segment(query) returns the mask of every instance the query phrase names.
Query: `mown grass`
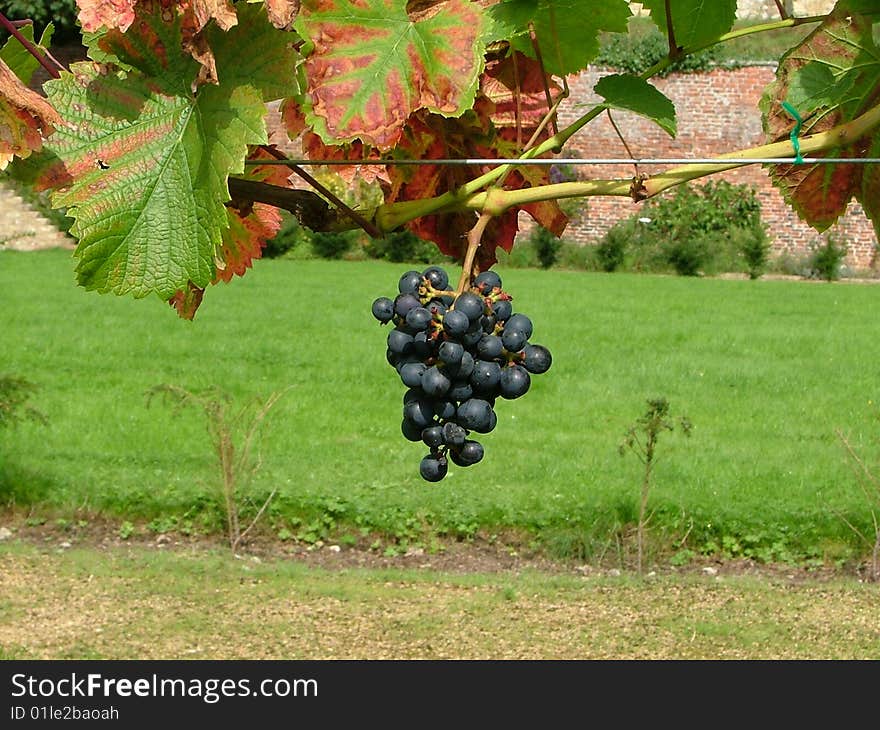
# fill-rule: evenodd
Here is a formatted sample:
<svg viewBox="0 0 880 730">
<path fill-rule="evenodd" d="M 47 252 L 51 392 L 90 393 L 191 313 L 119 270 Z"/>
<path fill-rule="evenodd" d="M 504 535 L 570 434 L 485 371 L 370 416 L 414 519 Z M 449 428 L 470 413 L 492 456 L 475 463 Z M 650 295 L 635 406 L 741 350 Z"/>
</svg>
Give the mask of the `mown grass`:
<svg viewBox="0 0 880 730">
<path fill-rule="evenodd" d="M 462 536 L 521 528 L 561 555 L 583 558 L 621 555 L 636 513 L 641 464 L 617 453 L 621 436 L 652 396 L 668 397 L 674 415 L 686 414 L 695 426 L 690 440 L 671 433 L 661 439 L 652 495 L 651 536 L 667 550 L 716 551 L 768 560 L 845 560 L 868 550 L 842 519 L 871 534 L 869 510 L 835 430 L 841 428 L 868 459 L 877 454 L 878 343 L 876 317 L 880 288 L 869 285 L 703 279 L 501 269 L 516 306 L 535 321 L 534 340 L 551 348 L 555 363 L 522 400 L 500 403 L 498 428 L 485 438 L 486 459 L 469 470 L 453 468 L 442 484 L 425 484 L 417 474 L 422 448 L 405 441 L 399 431 L 402 386 L 384 360 L 385 332 L 370 316 L 371 299 L 394 292 L 405 265 L 377 262 L 263 261 L 244 279 L 210 290 L 194 323 L 182 322 L 165 304 L 85 293 L 74 285 L 69 252 L 0 253 L 0 371 L 24 375 L 40 386 L 34 402 L 50 419 L 49 427 L 28 423 L 0 435 L 0 499 L 6 503 L 58 510 L 100 510 L 127 519 L 154 520 L 155 528 L 221 529 L 213 459 L 202 416 L 195 410 L 178 414 L 156 402 L 147 409 L 144 392 L 166 382 L 196 391 L 218 385 L 240 400 L 293 386 L 268 417 L 260 466 L 249 490 L 256 502 L 278 488 L 266 525 L 283 535 L 312 540 L 340 533 L 350 541 L 375 532 L 406 545 L 442 533 Z"/>
<path fill-rule="evenodd" d="M 166 552 L 153 548 L 107 551 L 76 548 L 61 554 L 14 542 L 0 545 L 0 658 L 23 659 L 875 659 L 880 649 L 880 635 L 876 620 L 877 586 L 853 581 L 824 582 L 758 579 L 744 576 L 664 575 L 638 581 L 629 576 L 550 574 L 532 571 L 485 574 L 396 569 L 325 570 L 286 560 L 257 563 L 217 553 Z"/>
</svg>

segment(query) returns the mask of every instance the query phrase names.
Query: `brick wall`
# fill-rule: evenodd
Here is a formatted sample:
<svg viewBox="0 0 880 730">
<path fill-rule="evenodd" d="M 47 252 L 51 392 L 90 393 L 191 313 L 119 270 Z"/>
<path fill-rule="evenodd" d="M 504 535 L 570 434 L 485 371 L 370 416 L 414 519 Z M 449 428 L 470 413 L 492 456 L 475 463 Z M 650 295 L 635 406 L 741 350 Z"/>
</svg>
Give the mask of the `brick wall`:
<svg viewBox="0 0 880 730">
<path fill-rule="evenodd" d="M 771 64 L 733 70 L 719 69 L 703 73 L 673 75 L 653 81 L 677 105 L 678 135 L 674 140 L 652 123 L 634 114 L 615 111 L 614 119 L 636 157 L 707 157 L 764 143 L 757 105 L 765 86 L 774 79 L 775 69 Z M 712 178 L 754 185 L 762 205 L 763 218 L 768 225 L 774 253 L 805 254 L 821 237 L 787 206 L 761 166 L 748 166 Z M 642 206 L 627 199 L 591 197 L 588 201 L 586 214 L 569 226 L 564 238 L 582 243 L 595 243 L 614 223 L 639 211 Z M 859 206 L 854 203 L 831 230 L 848 241 L 847 265 L 861 269 L 874 267 L 876 234 Z M 603 115 L 574 137 L 566 154 L 581 158 L 618 158 L 628 156 L 607 118 Z M 580 76 L 569 80 L 572 103 L 560 110 L 560 127 L 572 121 L 599 100 L 591 90 L 606 69 L 592 68 Z M 581 176 L 595 178 L 632 177 L 632 166 L 578 167 Z M 647 172 L 656 172 L 663 168 L 653 167 Z"/>
</svg>

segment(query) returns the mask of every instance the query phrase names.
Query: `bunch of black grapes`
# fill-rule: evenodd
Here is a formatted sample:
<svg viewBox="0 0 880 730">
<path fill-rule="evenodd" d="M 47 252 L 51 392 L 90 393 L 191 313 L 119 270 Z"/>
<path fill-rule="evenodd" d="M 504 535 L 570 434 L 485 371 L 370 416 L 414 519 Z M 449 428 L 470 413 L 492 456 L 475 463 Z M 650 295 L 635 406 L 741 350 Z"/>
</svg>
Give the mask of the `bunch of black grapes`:
<svg viewBox="0 0 880 730">
<path fill-rule="evenodd" d="M 432 266 L 422 271 L 408 271 L 400 279 L 396 298 L 380 297 L 373 302 L 372 313 L 381 324 L 394 323 L 394 328 L 388 333 L 386 358 L 408 389 L 404 396 L 402 431 L 407 440 L 425 443 L 431 451 L 421 460 L 420 473 L 425 480 L 435 482 L 445 478 L 450 460 L 461 468 L 475 464 L 483 458 L 484 448 L 470 435 L 491 433 L 497 422 L 495 407 L 497 398 L 517 399 L 529 390 L 532 374 L 545 373 L 551 365 L 551 354 L 547 348 L 530 342 L 533 326 L 527 315 L 513 312 L 510 295 L 503 290 L 501 278 L 491 270 L 480 273 L 473 281 L 470 289 L 459 295 L 449 289 L 448 275 L 441 267 Z"/>
</svg>

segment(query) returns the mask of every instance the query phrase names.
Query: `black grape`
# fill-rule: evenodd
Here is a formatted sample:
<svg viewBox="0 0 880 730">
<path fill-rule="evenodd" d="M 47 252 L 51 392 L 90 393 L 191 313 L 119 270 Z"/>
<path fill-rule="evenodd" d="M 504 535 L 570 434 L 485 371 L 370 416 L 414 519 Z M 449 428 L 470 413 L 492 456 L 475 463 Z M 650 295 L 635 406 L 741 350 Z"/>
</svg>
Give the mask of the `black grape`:
<svg viewBox="0 0 880 730">
<path fill-rule="evenodd" d="M 422 278 L 421 272 L 411 270 L 402 275 L 398 283 L 398 291 L 402 294 L 417 294 Z"/>
<path fill-rule="evenodd" d="M 531 388 L 531 376 L 547 372 L 553 360 L 547 347 L 529 343 L 534 323 L 523 313 L 513 313 L 510 295 L 503 290 L 501 278 L 493 271 L 481 272 L 464 292 L 449 292 L 449 276 L 441 266 L 430 266 L 423 271 L 406 271 L 398 281 L 398 293 L 394 298 L 380 297 L 372 302 L 372 315 L 383 325 L 391 326 L 386 339 L 386 359 L 407 389 L 403 398 L 401 433 L 409 442 L 421 442 L 431 450 L 420 462 L 419 473 L 427 481 L 438 482 L 447 475 L 450 460 L 456 467 L 469 467 L 484 460 L 484 446 L 470 436 L 491 433 L 497 426 L 496 400 L 511 401 L 524 395 Z"/>
<path fill-rule="evenodd" d="M 507 399 L 514 399 L 523 395 L 529 390 L 530 384 L 530 377 L 528 372 L 525 368 L 518 365 L 512 365 L 505 368 L 501 374 L 499 385 L 501 396 Z"/>
<path fill-rule="evenodd" d="M 448 274 L 445 270 L 438 266 L 430 266 L 422 272 L 422 276 L 426 279 L 435 290 L 443 291 L 447 289 L 449 284 Z"/>
<path fill-rule="evenodd" d="M 448 469 L 448 464 L 445 456 L 436 456 L 429 454 L 423 458 L 420 464 L 420 474 L 426 481 L 435 482 L 442 480 L 446 476 Z"/>
<path fill-rule="evenodd" d="M 523 357 L 522 364 L 525 369 L 534 374 L 542 374 L 548 370 L 552 363 L 552 357 L 548 349 L 540 345 L 526 344 L 522 351 Z"/>
<path fill-rule="evenodd" d="M 500 290 L 502 287 L 502 281 L 498 274 L 492 271 L 483 271 L 474 279 L 474 285 L 482 294 L 486 295 L 490 294 L 496 288 Z"/>
<path fill-rule="evenodd" d="M 386 297 L 379 297 L 372 303 L 372 313 L 375 318 L 383 324 L 391 321 L 394 315 L 394 301 Z"/>
</svg>

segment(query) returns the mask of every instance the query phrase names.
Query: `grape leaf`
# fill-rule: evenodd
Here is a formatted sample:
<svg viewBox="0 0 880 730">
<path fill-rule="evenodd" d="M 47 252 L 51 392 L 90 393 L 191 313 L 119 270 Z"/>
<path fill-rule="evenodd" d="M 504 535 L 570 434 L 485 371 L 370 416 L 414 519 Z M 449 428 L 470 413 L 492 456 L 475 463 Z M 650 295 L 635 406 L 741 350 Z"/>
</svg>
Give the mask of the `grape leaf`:
<svg viewBox="0 0 880 730">
<path fill-rule="evenodd" d="M 358 179 L 367 185 L 380 181 L 389 182 L 388 174 L 385 167 L 381 165 L 364 165 L 358 164 L 357 160 L 377 160 L 381 159 L 379 152 L 374 148 L 369 147 L 358 141 L 340 145 L 325 145 L 319 136 L 311 132 L 304 132 L 302 140 L 302 148 L 307 157 L 313 160 L 352 161 L 352 165 L 334 165 L 333 170 L 349 188 L 353 187 Z"/>
<path fill-rule="evenodd" d="M 83 30 L 89 32 L 97 31 L 103 27 L 109 29 L 118 29 L 124 32 L 131 26 L 135 18 L 135 12 L 134 7 L 138 0 L 77 0 L 79 11 L 78 18 Z"/>
<path fill-rule="evenodd" d="M 61 118 L 52 105 L 36 92 L 27 87 L 4 61 L 0 60 L 0 170 L 4 170 L 15 155 L 21 158 L 29 157 L 32 151 L 41 151 L 44 139 L 63 123 Z"/>
<path fill-rule="evenodd" d="M 300 0 L 265 0 L 269 20 L 276 28 L 287 28 L 292 24 L 300 8 Z"/>
<path fill-rule="evenodd" d="M 595 58 L 599 50 L 599 32 L 626 32 L 628 19 L 631 15 L 628 3 L 623 0 L 504 0 L 490 8 L 491 17 L 511 35 L 509 39 L 513 47 L 531 57 L 536 55 L 529 31 L 531 24 L 538 42 L 545 70 L 549 73 L 558 76 L 563 76 L 581 71 Z"/>
<path fill-rule="evenodd" d="M 235 276 L 243 276 L 254 260 L 260 258 L 266 242 L 277 233 L 281 225 L 281 214 L 277 208 L 262 203 L 247 201 L 238 201 L 234 199 L 227 204 L 229 226 L 223 233 L 221 247 L 216 261 L 217 267 L 217 274 L 213 283 L 221 281 L 228 282 Z M 246 179 L 256 180 L 279 186 L 288 186 L 291 171 L 284 166 L 274 165 L 248 166 Z M 249 156 L 249 160 L 275 159 L 264 150 L 258 148 Z"/>
<path fill-rule="evenodd" d="M 40 65 L 36 59 L 19 40 L 11 35 L 0 51 L 0 57 L 25 85 L 30 85 L 34 74 Z M 39 42 L 35 44 L 40 50 L 44 51 L 50 46 L 53 33 L 53 26 L 51 22 L 45 27 Z M 31 24 L 18 29 L 22 36 L 29 41 L 34 42 L 34 29 Z"/>
<path fill-rule="evenodd" d="M 296 56 L 287 46 L 287 35 L 267 24 L 262 8 L 240 8 L 239 25 L 228 32 L 209 27 L 222 85 L 192 88 L 199 66 L 181 51 L 181 17 L 165 22 L 160 12 L 142 15 L 127 33 L 110 31 L 101 44 L 135 70 L 128 73 L 94 63 L 74 64 L 72 73 L 46 84 L 47 93 L 72 124 L 53 136 L 54 161 L 39 173 L 40 186 L 54 188 L 53 205 L 66 208 L 75 221 L 71 231 L 77 238 L 77 280 L 88 289 L 142 297 L 154 292 L 166 299 L 190 284 L 202 288 L 216 277 L 215 260 L 228 220 L 224 202 L 228 200 L 227 175 L 242 172 L 248 146 L 266 143 L 265 102 L 285 95 L 283 78 L 292 74 Z M 260 48 L 260 54 L 242 55 L 239 49 L 246 43 Z"/>
<path fill-rule="evenodd" d="M 673 102 L 655 87 L 640 77 L 626 74 L 604 76 L 594 87 L 594 91 L 605 99 L 606 104 L 613 108 L 634 112 L 653 121 L 672 137 L 676 136 L 676 114 Z"/>
<path fill-rule="evenodd" d="M 215 56 L 204 30 L 210 21 L 214 20 L 222 30 L 228 30 L 237 23 L 236 12 L 227 0 L 192 0 L 181 4 L 182 11 L 182 46 L 201 65 L 197 84 L 218 83 L 218 75 Z"/>
<path fill-rule="evenodd" d="M 670 0 L 673 30 L 676 44 L 680 47 L 687 48 L 697 47 L 714 40 L 731 30 L 736 18 L 736 0 Z M 652 19 L 661 31 L 666 34 L 668 29 L 665 0 L 642 0 L 643 7 L 650 10 Z"/>
<path fill-rule="evenodd" d="M 547 111 L 545 100 L 541 109 L 536 101 L 531 105 L 527 99 L 544 99 L 544 76 L 535 72 L 538 63 L 519 55 L 512 55 L 502 61 L 490 64 L 481 81 L 483 90 L 477 97 L 473 110 L 454 120 L 421 112 L 411 117 L 403 138 L 393 155 L 418 159 L 515 157 L 521 153 L 523 141 L 528 141 Z M 439 195 L 457 188 L 485 170 L 459 166 L 421 165 L 415 167 L 390 166 L 391 184 L 386 194 L 386 202 L 415 200 Z M 511 251 L 518 228 L 519 210 L 525 210 L 541 225 L 559 235 L 567 225 L 567 219 L 555 201 L 513 207 L 493 219 L 486 230 L 477 257 L 478 266 L 483 270 L 495 263 L 497 247 Z M 461 259 L 466 248 L 466 235 L 477 220 L 477 212 L 463 211 L 425 216 L 409 223 L 408 227 L 423 239 L 434 241 L 442 253 Z M 549 183 L 549 173 L 546 168 L 529 166 L 514 171 L 505 178 L 504 189 L 515 189 Z M 518 118 L 512 111 L 517 95 L 524 98 Z M 559 94 L 559 86 L 551 85 L 553 97 Z M 546 129 L 538 139 L 546 139 Z"/>
<path fill-rule="evenodd" d="M 182 319 L 192 320 L 203 299 L 205 288 L 197 286 L 191 282 L 187 282 L 186 287 L 177 291 L 168 299 L 168 303 L 174 308 Z"/>
<path fill-rule="evenodd" d="M 847 3 L 841 1 L 829 18 L 782 58 L 775 81 L 765 91 L 761 104 L 765 132 L 772 141 L 780 141 L 789 137 L 796 120 L 781 105 L 785 100 L 793 106 L 803 121 L 802 135 L 822 132 L 856 118 L 880 101 L 880 51 L 873 40 L 871 19 L 850 11 Z M 806 222 L 821 232 L 831 226 L 844 212 L 854 195 L 860 202 L 880 232 L 880 188 L 868 183 L 876 179 L 876 172 L 854 164 L 768 165 L 773 181 L 787 201 Z M 878 132 L 869 136 L 815 155 L 819 157 L 862 157 L 878 149 Z"/>
<path fill-rule="evenodd" d="M 488 64 L 480 82 L 480 94 L 493 104 L 488 116 L 496 127 L 518 127 L 529 131 L 524 143 L 560 96 L 562 89 L 552 78 L 545 73 L 540 64 L 517 51 L 503 59 Z M 548 90 L 550 95 L 549 106 L 547 96 Z M 518 137 L 525 136 L 522 130 Z"/>
<path fill-rule="evenodd" d="M 486 23 L 481 6 L 466 0 L 443 0 L 418 13 L 408 14 L 406 0 L 304 0 L 295 27 L 302 36 L 311 41 L 312 49 L 306 55 L 305 68 L 310 84 L 303 106 L 309 123 L 327 144 L 360 140 L 383 151 L 392 148 L 398 140 L 410 114 L 419 109 L 426 109 L 446 116 L 457 117 L 471 106 L 477 87 L 484 47 L 483 31 Z"/>
</svg>

